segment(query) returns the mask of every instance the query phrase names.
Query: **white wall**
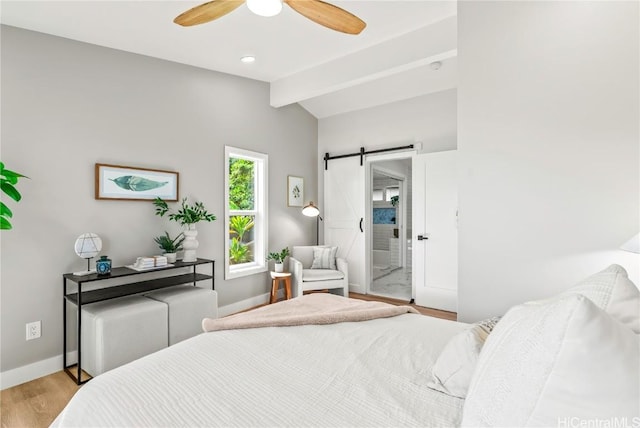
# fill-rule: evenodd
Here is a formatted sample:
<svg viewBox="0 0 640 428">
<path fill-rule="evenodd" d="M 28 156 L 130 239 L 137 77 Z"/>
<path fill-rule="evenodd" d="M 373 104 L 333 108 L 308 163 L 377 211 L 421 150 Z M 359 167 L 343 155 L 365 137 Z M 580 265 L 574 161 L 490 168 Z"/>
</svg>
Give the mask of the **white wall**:
<svg viewBox="0 0 640 428">
<path fill-rule="evenodd" d="M 224 144 L 269 154 L 269 249 L 312 243 L 316 224 L 286 204 L 287 174 L 305 178 L 305 198 L 315 199 L 317 170 L 317 120 L 297 105 L 276 109 L 269 107 L 269 84 L 4 26 L 2 30 L 2 160 L 7 166 L 32 178 L 18 183 L 24 199 L 18 204 L 8 203 L 14 211 L 13 230 L 2 232 L 1 312 L 1 372 L 31 363 L 51 359 L 62 354 L 62 274 L 87 267 L 73 252 L 74 239 L 83 232 L 95 232 L 103 238 L 103 251 L 118 265 L 131 263 L 137 256 L 159 252 L 152 238 L 167 230 L 178 232 L 179 226 L 155 215 L 152 203 L 133 201 L 99 201 L 94 199 L 94 166 L 95 162 L 173 170 L 180 172 L 180 196 L 202 201 L 219 218 L 216 222 L 198 224 L 199 256 L 216 259 L 215 277 L 220 306 L 231 306 L 262 296 L 269 291 L 268 273 L 225 282 L 223 273 L 224 242 L 228 233 L 223 221 Z M 25 342 L 25 323 L 42 319 L 42 339 Z"/>
<path fill-rule="evenodd" d="M 639 256 L 618 250 L 619 245 L 638 232 L 640 226 L 639 203 L 639 35 L 638 2 L 484 2 L 461 1 L 458 7 L 459 26 L 458 151 L 461 161 L 459 239 L 459 320 L 470 321 L 503 313 L 509 306 L 526 300 L 550 296 L 614 262 L 623 264 L 637 285 Z"/>
</svg>

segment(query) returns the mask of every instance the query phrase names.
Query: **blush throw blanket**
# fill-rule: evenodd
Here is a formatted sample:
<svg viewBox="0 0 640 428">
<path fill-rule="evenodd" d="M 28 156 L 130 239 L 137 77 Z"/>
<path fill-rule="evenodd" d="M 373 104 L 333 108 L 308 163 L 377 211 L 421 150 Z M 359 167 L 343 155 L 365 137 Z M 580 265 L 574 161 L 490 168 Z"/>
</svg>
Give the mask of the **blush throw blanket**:
<svg viewBox="0 0 640 428">
<path fill-rule="evenodd" d="M 207 332 L 223 330 L 281 326 L 316 325 L 363 321 L 381 318 L 386 318 L 408 313 L 420 314 L 417 310 L 409 306 L 397 306 L 381 302 L 365 301 L 342 297 L 326 293 L 315 293 L 265 306 L 249 311 L 218 319 L 205 318 L 202 322 L 203 331 Z"/>
</svg>

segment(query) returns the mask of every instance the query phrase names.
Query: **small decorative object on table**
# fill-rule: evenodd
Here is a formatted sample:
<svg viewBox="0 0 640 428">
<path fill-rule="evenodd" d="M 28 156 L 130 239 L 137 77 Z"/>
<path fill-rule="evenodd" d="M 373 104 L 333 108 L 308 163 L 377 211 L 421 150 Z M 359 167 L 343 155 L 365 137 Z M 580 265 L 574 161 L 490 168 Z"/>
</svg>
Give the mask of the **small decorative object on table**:
<svg viewBox="0 0 640 428">
<path fill-rule="evenodd" d="M 279 252 L 272 252 L 268 254 L 267 260 L 274 260 L 275 264 L 275 273 L 279 273 L 283 272 L 284 262 L 285 258 L 290 254 L 287 246 Z"/>
<path fill-rule="evenodd" d="M 186 229 L 183 233 L 185 238 L 183 244 L 184 253 L 183 262 L 194 262 L 197 260 L 196 253 L 199 244 L 196 238 L 198 232 L 195 228 L 195 224 L 201 221 L 205 221 L 210 222 L 215 220 L 216 216 L 207 212 L 202 202 L 197 202 L 192 206 L 189 205 L 185 197 L 179 210 L 168 215 L 169 219 L 180 223 Z M 156 207 L 156 215 L 163 216 L 170 210 L 166 202 L 160 198 L 156 198 L 153 203 Z"/>
<path fill-rule="evenodd" d="M 102 255 L 100 259 L 96 261 L 96 271 L 98 275 L 107 275 L 111 273 L 111 271 L 112 261 L 106 255 Z"/>
<path fill-rule="evenodd" d="M 73 274 L 77 276 L 82 276 L 94 273 L 97 271 L 90 269 L 90 259 L 96 256 L 102 250 L 102 242 L 99 236 L 94 233 L 84 233 L 77 238 L 74 247 L 76 254 L 80 257 L 87 260 L 87 270 L 85 271 L 74 272 Z"/>
<path fill-rule="evenodd" d="M 166 256 L 168 263 L 175 263 L 177 256 L 177 252 L 183 250 L 182 244 L 185 239 L 184 234 L 180 233 L 176 238 L 172 239 L 169 234 L 165 230 L 165 235 L 153 238 L 154 240 L 159 246 L 159 248 L 165 251 L 164 255 Z"/>
</svg>

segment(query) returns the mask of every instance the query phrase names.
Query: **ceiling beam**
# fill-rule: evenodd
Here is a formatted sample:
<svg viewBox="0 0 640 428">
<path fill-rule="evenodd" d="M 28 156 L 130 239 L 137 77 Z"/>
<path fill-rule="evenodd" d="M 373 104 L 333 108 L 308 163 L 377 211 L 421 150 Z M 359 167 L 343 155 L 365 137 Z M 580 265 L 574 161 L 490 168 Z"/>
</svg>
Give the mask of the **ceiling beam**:
<svg viewBox="0 0 640 428">
<path fill-rule="evenodd" d="M 331 93 L 424 66 L 435 61 L 442 61 L 457 56 L 457 16 L 452 16 L 440 21 L 351 54 L 272 82 L 270 86 L 270 102 L 273 107 L 280 107 Z"/>
</svg>

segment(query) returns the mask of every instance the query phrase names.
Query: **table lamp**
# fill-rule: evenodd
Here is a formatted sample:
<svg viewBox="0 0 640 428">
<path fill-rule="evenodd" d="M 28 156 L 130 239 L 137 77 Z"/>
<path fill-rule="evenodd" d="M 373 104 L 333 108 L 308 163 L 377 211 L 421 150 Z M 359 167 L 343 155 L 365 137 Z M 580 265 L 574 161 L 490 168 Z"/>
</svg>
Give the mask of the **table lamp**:
<svg viewBox="0 0 640 428">
<path fill-rule="evenodd" d="M 96 256 L 102 248 L 102 242 L 100 237 L 94 233 L 84 233 L 77 238 L 74 247 L 76 254 L 80 257 L 87 260 L 87 271 L 72 272 L 76 276 L 82 276 L 94 273 L 96 273 L 96 270 L 90 268 L 90 259 Z"/>
<path fill-rule="evenodd" d="M 623 244 L 620 248 L 626 251 L 627 251 L 640 254 L 640 233 L 634 236 Z"/>
</svg>

